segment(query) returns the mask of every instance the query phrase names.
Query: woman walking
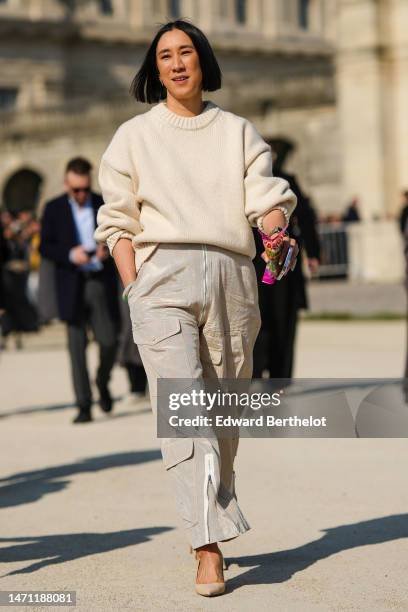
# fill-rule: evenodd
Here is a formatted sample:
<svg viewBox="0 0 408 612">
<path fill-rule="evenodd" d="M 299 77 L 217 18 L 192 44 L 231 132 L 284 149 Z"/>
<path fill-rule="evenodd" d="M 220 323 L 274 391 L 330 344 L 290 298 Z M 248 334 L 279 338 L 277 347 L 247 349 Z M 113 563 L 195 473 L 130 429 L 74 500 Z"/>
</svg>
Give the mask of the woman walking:
<svg viewBox="0 0 408 612">
<path fill-rule="evenodd" d="M 119 126 L 102 158 L 99 179 L 105 203 L 99 210 L 96 239 L 107 244 L 115 261 L 124 287 L 123 297 L 128 300 L 134 340 L 138 346 L 148 379 L 153 412 L 157 411 L 157 378 L 252 378 L 252 349 L 260 327 L 257 281 L 252 261 L 256 251 L 251 227 L 257 226 L 270 236 L 285 227 L 296 205 L 296 198 L 286 181 L 272 176 L 271 150 L 250 121 L 223 109 L 210 100 L 202 100 L 203 91 L 214 91 L 221 88 L 221 72 L 211 47 L 203 32 L 189 22 L 178 20 L 162 26 L 155 36 L 131 88 L 137 101 L 157 104 Z M 190 543 L 199 561 L 196 577 L 196 591 L 203 596 L 224 593 L 223 558 L 217 543 L 235 538 L 250 528 L 237 502 L 234 465 L 239 438 L 222 439 L 162 438 L 161 447 L 164 464 L 171 480 L 178 509 Z M 290 267 L 294 267 L 298 250 L 294 239 L 284 236 L 281 258 L 283 262 L 290 244 L 294 246 Z"/>
</svg>

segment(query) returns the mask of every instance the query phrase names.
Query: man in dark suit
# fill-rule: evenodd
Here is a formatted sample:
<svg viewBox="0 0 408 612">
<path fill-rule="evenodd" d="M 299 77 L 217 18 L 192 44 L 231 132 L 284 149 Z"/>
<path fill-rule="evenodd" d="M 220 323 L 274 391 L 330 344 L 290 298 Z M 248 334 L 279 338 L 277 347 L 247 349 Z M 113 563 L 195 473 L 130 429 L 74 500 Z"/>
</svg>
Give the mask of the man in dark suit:
<svg viewBox="0 0 408 612">
<path fill-rule="evenodd" d="M 85 159 L 79 157 L 71 160 L 66 167 L 64 184 L 66 193 L 47 203 L 43 214 L 42 223 L 40 252 L 42 256 L 55 262 L 57 301 L 60 320 L 67 322 L 67 332 L 73 384 L 79 411 L 74 423 L 91 421 L 92 394 L 86 360 L 87 328 L 90 324 L 95 339 L 99 346 L 100 360 L 96 378 L 100 405 L 105 412 L 112 411 L 112 400 L 108 385 L 111 371 L 115 361 L 117 341 L 116 321 L 119 320 L 117 280 L 114 264 L 105 245 L 96 245 L 93 235 L 96 225 L 96 216 L 99 208 L 103 203 L 101 196 L 91 191 L 91 164 Z"/>
<path fill-rule="evenodd" d="M 308 309 L 305 279 L 302 268 L 302 248 L 306 249 L 308 264 L 311 271 L 317 272 L 320 256 L 320 246 L 316 226 L 316 216 L 308 198 L 302 191 L 294 175 L 284 173 L 282 166 L 288 154 L 293 148 L 292 144 L 279 140 L 270 140 L 275 155 L 274 174 L 287 180 L 292 190 L 297 197 L 297 205 L 290 218 L 288 230 L 290 235 L 296 239 L 299 247 L 298 262 L 294 269 L 272 286 L 261 282 L 266 264 L 260 256 L 264 250 L 263 243 L 258 231 L 254 228 L 254 234 L 257 252 L 254 262 L 258 280 L 259 300 L 262 324 L 254 349 L 254 361 L 253 378 L 261 378 L 263 370 L 268 370 L 270 378 L 292 378 L 294 361 L 294 349 L 299 309 Z"/>
</svg>

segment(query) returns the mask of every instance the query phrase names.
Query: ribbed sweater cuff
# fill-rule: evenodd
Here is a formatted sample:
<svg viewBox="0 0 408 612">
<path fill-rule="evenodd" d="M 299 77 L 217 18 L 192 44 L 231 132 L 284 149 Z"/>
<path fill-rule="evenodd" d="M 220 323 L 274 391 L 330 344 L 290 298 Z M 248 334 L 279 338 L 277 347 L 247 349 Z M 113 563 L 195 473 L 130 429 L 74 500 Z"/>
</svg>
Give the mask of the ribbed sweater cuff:
<svg viewBox="0 0 408 612">
<path fill-rule="evenodd" d="M 132 240 L 133 238 L 133 234 L 124 230 L 119 230 L 112 234 L 106 239 L 106 243 L 110 252 L 111 256 L 113 255 L 113 250 L 116 245 L 116 244 L 120 238 L 126 238 Z"/>
</svg>

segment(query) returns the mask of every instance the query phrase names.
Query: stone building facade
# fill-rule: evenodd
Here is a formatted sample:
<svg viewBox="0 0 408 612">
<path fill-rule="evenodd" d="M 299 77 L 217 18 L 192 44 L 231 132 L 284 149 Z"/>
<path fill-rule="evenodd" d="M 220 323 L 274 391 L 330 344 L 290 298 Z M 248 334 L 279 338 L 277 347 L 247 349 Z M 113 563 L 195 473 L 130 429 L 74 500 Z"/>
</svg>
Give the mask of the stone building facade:
<svg viewBox="0 0 408 612">
<path fill-rule="evenodd" d="M 0 0 L 0 128 L 2 143 L 0 154 L 0 202 L 8 207 L 41 206 L 46 199 L 60 192 L 64 166 L 70 157 L 80 154 L 89 158 L 97 168 L 102 153 L 119 123 L 150 107 L 133 101 L 127 91 L 158 25 L 181 16 L 190 19 L 206 33 L 214 49 L 223 74 L 223 89 L 203 95 L 225 108 L 252 119 L 265 138 L 281 138 L 296 145 L 288 167 L 296 172 L 320 214 L 341 213 L 350 198 L 358 195 L 364 220 L 394 220 L 400 205 L 400 190 L 408 187 L 408 99 L 407 40 L 408 0 Z"/>
</svg>

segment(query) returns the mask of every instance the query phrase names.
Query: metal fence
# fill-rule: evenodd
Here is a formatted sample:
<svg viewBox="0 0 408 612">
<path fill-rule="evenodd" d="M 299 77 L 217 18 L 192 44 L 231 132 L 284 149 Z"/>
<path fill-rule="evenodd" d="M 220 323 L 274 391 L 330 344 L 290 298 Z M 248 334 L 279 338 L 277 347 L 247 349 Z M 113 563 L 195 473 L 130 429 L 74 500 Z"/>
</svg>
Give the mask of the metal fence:
<svg viewBox="0 0 408 612">
<path fill-rule="evenodd" d="M 320 241 L 321 255 L 318 277 L 347 277 L 348 271 L 348 256 L 346 223 L 338 222 L 331 223 L 318 223 L 318 232 Z"/>
</svg>

